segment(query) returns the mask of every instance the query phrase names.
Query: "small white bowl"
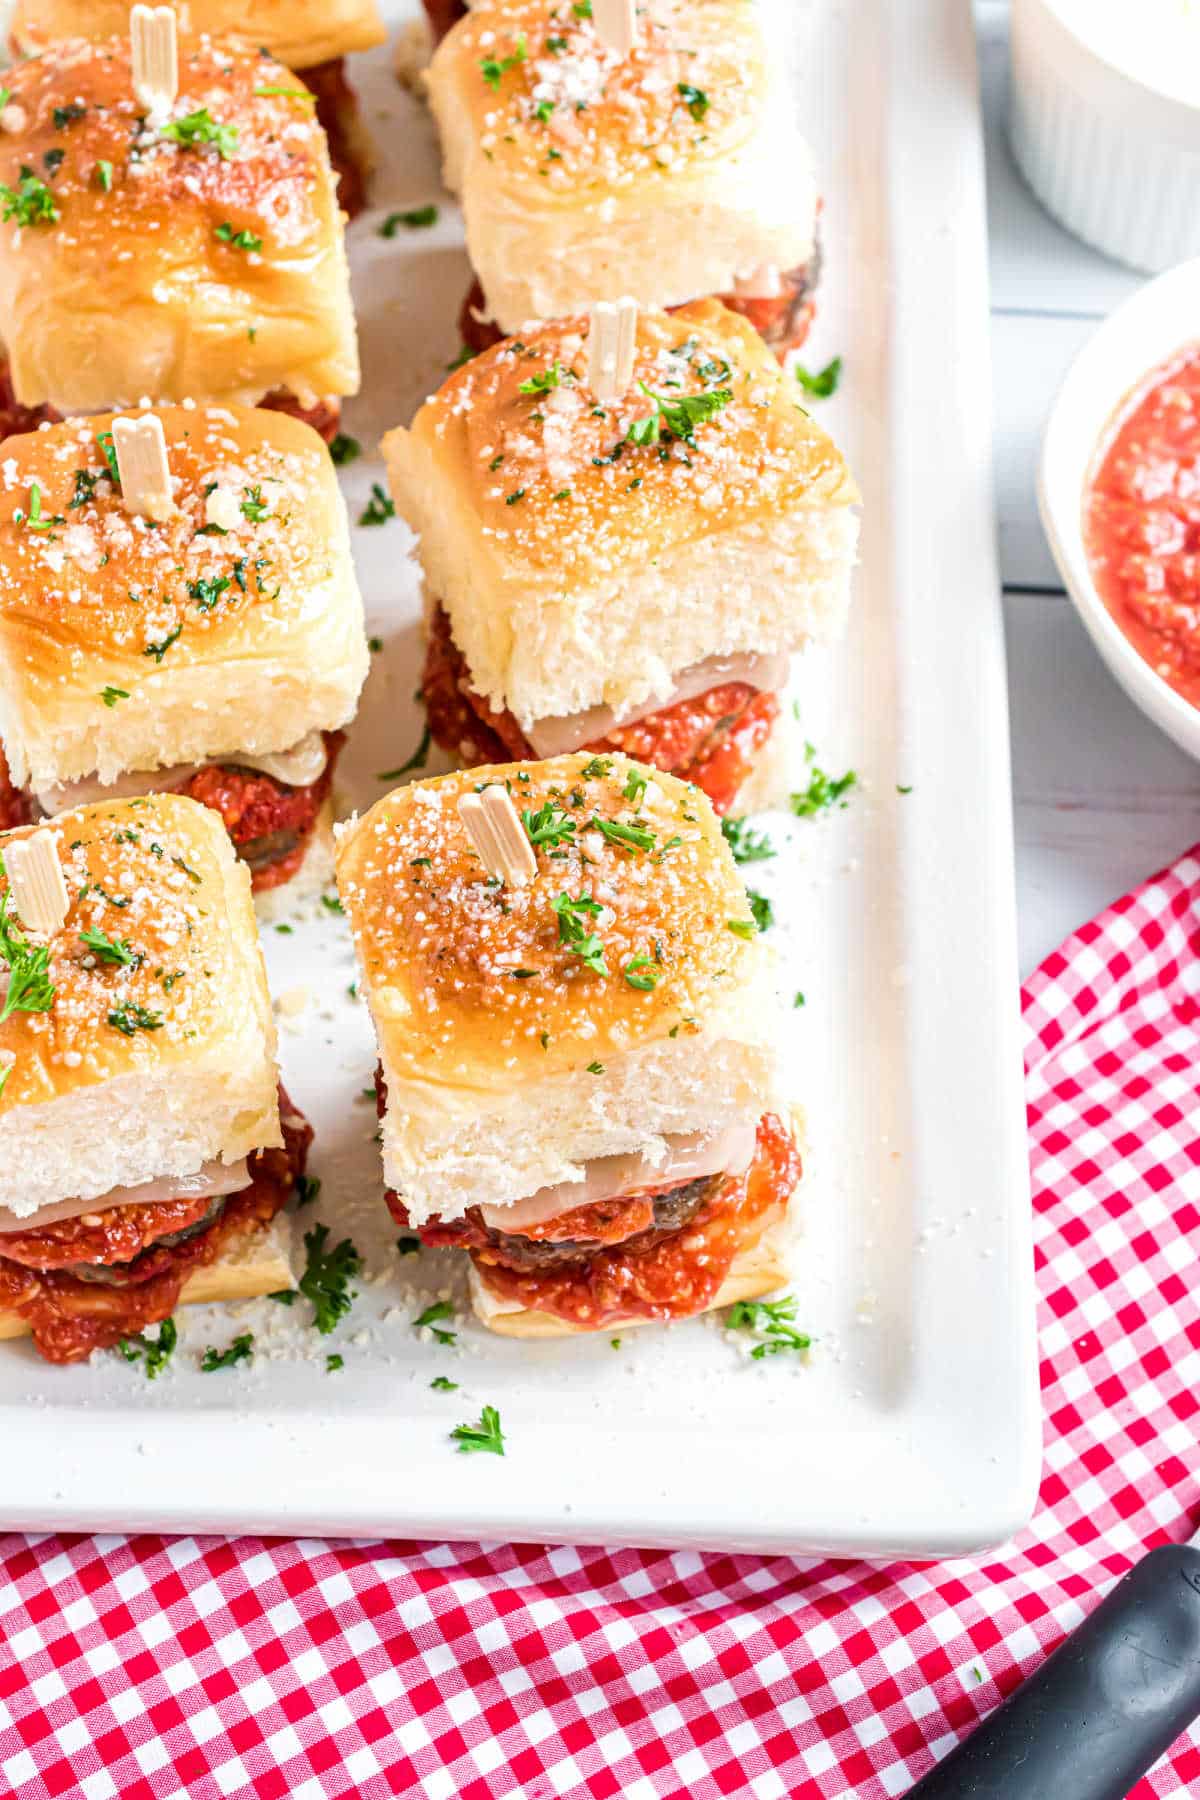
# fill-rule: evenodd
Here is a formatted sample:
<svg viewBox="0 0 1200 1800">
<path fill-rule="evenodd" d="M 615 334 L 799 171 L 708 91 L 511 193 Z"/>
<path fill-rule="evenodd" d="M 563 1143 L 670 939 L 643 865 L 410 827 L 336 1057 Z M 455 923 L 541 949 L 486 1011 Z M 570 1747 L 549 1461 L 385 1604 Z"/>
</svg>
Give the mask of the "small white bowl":
<svg viewBox="0 0 1200 1800">
<path fill-rule="evenodd" d="M 1094 0 L 1012 0 L 1010 137 L 1017 162 L 1041 203 L 1075 235 L 1121 262 L 1154 274 L 1200 253 L 1200 56 L 1189 59 L 1191 24 L 1183 17 L 1184 32 L 1175 45 L 1161 29 L 1164 0 L 1141 6 L 1124 0 L 1115 17 L 1129 23 L 1113 29 L 1111 0 L 1105 23 Z"/>
<path fill-rule="evenodd" d="M 1187 346 L 1200 343 L 1200 259 L 1195 259 L 1147 284 L 1108 318 L 1073 363 L 1054 402 L 1044 436 L 1038 479 L 1039 508 L 1045 532 L 1069 593 L 1088 632 L 1113 676 L 1139 708 L 1188 753 L 1200 761 L 1200 710 L 1172 688 L 1135 649 L 1103 602 L 1090 570 L 1083 537 L 1084 492 L 1100 440 L 1121 402 L 1155 369 Z"/>
</svg>

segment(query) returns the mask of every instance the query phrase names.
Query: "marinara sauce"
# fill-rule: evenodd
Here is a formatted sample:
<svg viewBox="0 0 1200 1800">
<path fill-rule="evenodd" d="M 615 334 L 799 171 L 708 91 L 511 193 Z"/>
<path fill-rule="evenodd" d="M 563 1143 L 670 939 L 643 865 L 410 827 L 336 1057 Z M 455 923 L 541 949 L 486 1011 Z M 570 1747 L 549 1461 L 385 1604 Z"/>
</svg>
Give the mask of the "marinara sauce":
<svg viewBox="0 0 1200 1800">
<path fill-rule="evenodd" d="M 1147 663 L 1193 705 L 1200 705 L 1200 345 L 1194 345 L 1151 373 L 1126 403 L 1105 442 L 1084 496 L 1084 532 L 1086 551 L 1098 592 L 1120 628 Z"/>
</svg>

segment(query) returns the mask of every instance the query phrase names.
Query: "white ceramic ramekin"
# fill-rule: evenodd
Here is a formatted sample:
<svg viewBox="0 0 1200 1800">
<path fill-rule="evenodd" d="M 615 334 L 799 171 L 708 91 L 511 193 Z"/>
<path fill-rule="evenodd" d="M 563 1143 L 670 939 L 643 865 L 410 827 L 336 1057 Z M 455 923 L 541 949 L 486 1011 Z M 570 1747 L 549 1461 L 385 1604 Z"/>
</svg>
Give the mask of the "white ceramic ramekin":
<svg viewBox="0 0 1200 1800">
<path fill-rule="evenodd" d="M 1200 761 L 1200 709 L 1174 690 L 1135 649 L 1105 605 L 1092 577 L 1084 544 L 1083 513 L 1085 488 L 1101 437 L 1121 402 L 1156 368 L 1186 346 L 1200 342 L 1200 259 L 1169 272 L 1141 289 L 1109 317 L 1075 360 L 1053 404 L 1043 441 L 1038 490 L 1043 525 L 1066 586 L 1089 635 L 1114 677 L 1138 707 L 1187 752 Z"/>
<path fill-rule="evenodd" d="M 1056 0 L 1012 0 L 1011 32 L 1012 60 L 1009 124 L 1013 151 L 1026 179 L 1048 210 L 1077 236 L 1123 263 L 1155 274 L 1200 253 L 1200 64 L 1197 69 L 1194 104 L 1131 74 L 1084 41 Z M 1147 31 L 1155 22 L 1128 0 L 1129 12 Z"/>
</svg>

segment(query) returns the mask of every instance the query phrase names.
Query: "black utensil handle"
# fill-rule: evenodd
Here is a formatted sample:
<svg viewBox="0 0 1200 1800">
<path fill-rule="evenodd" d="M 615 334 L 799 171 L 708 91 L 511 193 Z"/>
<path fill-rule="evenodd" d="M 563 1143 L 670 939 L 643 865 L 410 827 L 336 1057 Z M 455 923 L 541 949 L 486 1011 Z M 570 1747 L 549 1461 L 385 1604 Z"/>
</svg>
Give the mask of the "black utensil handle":
<svg viewBox="0 0 1200 1800">
<path fill-rule="evenodd" d="M 910 1800 L 1123 1800 L 1135 1783 L 1200 1712 L 1200 1550 L 1186 1544 L 1158 1547 L 1134 1566 L 1105 1599 L 1026 1682 L 910 1791 Z"/>
</svg>

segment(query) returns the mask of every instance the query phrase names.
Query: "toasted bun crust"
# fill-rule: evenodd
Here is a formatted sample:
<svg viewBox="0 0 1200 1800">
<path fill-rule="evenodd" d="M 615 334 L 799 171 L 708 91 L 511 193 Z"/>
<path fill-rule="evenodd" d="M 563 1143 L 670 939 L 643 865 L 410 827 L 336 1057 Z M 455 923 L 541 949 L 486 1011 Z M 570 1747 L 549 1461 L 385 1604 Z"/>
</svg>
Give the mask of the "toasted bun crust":
<svg viewBox="0 0 1200 1800">
<path fill-rule="evenodd" d="M 88 1198 L 164 1175 L 190 1173 L 211 1158 L 235 1161 L 254 1149 L 281 1143 L 276 1094 L 275 1035 L 246 868 L 237 860 L 217 813 L 181 796 L 165 795 L 87 806 L 62 814 L 51 827 L 71 900 L 66 921 L 49 937 L 16 927 L 30 944 L 48 947 L 53 999 L 47 1011 L 14 1011 L 0 1025 L 0 1059 L 10 1068 L 0 1095 L 0 1204 L 21 1216 L 62 1198 Z M 87 930 L 125 946 L 113 956 L 99 953 L 81 940 Z M 0 858 L 7 844 L 33 829 L 0 834 Z"/>
<path fill-rule="evenodd" d="M 426 75 L 432 108 L 442 134 L 447 184 L 462 195 L 469 249 L 490 309 L 504 331 L 517 331 L 526 321 L 579 311 L 590 301 L 628 293 L 646 305 L 669 305 L 702 295 L 727 292 L 763 264 L 786 271 L 806 263 L 814 248 L 817 193 L 810 152 L 796 131 L 754 8 L 741 0 L 643 0 L 638 9 L 640 43 L 626 59 L 605 48 L 594 25 L 562 0 L 484 0 L 444 38 Z"/>
<path fill-rule="evenodd" d="M 63 413 L 183 398 L 255 401 L 270 389 L 288 388 L 304 401 L 356 392 L 359 368 L 340 216 L 325 138 L 297 75 L 249 47 L 190 37 L 179 42 L 180 86 L 173 123 L 206 109 L 212 120 L 238 134 L 225 156 L 212 141 L 183 145 L 144 123 L 132 86 L 129 39 L 125 35 L 95 44 L 72 38 L 7 73 L 14 118 L 24 124 L 0 135 L 0 182 L 19 187 L 22 167 L 45 174 L 54 216 L 0 225 L 0 335 L 8 350 L 15 393 L 24 405 L 50 404 Z M 226 226 L 263 243 L 259 251 L 216 236 Z"/>
<path fill-rule="evenodd" d="M 714 1312 L 741 1301 L 761 1297 L 787 1283 L 790 1273 L 780 1231 L 787 1209 L 781 1206 L 765 1214 L 763 1235 L 740 1251 L 715 1297 L 701 1312 Z M 657 1322 L 640 1316 L 606 1321 L 603 1327 L 588 1328 L 550 1313 L 518 1307 L 495 1296 L 487 1285 L 486 1272 L 471 1264 L 470 1287 L 473 1310 L 480 1322 L 496 1334 L 521 1339 L 546 1339 L 588 1334 L 589 1329 L 622 1330 Z"/>
<path fill-rule="evenodd" d="M 283 1213 L 265 1226 L 230 1244 L 223 1256 L 213 1263 L 196 1269 L 185 1281 L 180 1296 L 180 1304 L 206 1304 L 251 1299 L 295 1286 L 295 1276 L 291 1260 L 291 1220 Z M 0 1341 L 29 1336 L 30 1326 L 21 1315 L 0 1310 Z"/>
<path fill-rule="evenodd" d="M 312 730 L 335 729 L 352 718 L 369 660 L 343 502 L 327 448 L 309 426 L 275 410 L 178 407 L 160 409 L 178 511 L 159 527 L 130 512 L 111 480 L 100 437 L 112 427 L 111 414 L 72 421 L 6 440 L 0 475 L 0 730 L 15 782 L 42 787 L 97 773 L 106 781 L 125 771 L 286 749 Z M 205 522 L 213 483 L 232 525 L 215 533 Z M 30 530 L 27 521 L 36 484 L 42 515 L 63 521 L 49 530 Z"/>
<path fill-rule="evenodd" d="M 474 1203 L 511 1201 L 551 1183 L 577 1178 L 584 1162 L 603 1155 L 656 1148 L 661 1137 L 758 1118 L 774 1094 L 771 997 L 762 991 L 764 951 L 729 925 L 750 919 L 744 886 L 706 797 L 668 774 L 641 771 L 648 784 L 635 805 L 623 793 L 636 766 L 619 757 L 597 759 L 578 754 L 538 763 L 479 768 L 397 790 L 340 832 L 336 861 L 339 892 L 350 918 L 388 1089 L 383 1141 L 385 1173 L 417 1224 L 434 1212 L 453 1219 Z M 459 798 L 492 781 L 507 783 L 519 812 L 550 806 L 576 824 L 575 832 L 537 850 L 537 877 L 526 887 L 510 888 L 488 880 L 457 811 Z M 592 896 L 601 908 L 584 926 L 601 940 L 607 975 L 596 972 L 564 946 L 554 900 Z M 632 849 L 609 840 L 591 821 L 596 818 L 650 832 L 652 844 Z"/>
<path fill-rule="evenodd" d="M 795 388 L 747 321 L 712 300 L 639 318 L 635 382 L 624 399 L 598 410 L 586 382 L 586 322 L 558 320 L 498 346 L 458 369 L 419 411 L 410 430 L 392 430 L 383 445 L 397 507 L 420 537 L 419 553 L 429 589 L 444 604 L 476 689 L 527 725 L 604 702 L 618 711 L 671 691 L 673 673 L 720 652 L 787 650 L 832 632 L 844 616 L 857 533 L 857 490 L 837 445 L 797 404 Z M 696 425 L 691 446 L 662 433 L 657 443 L 631 443 L 627 431 L 652 412 L 639 383 L 665 398 L 729 392 L 733 399 Z M 521 392 L 521 385 L 548 374 L 560 383 L 546 392 Z"/>
<path fill-rule="evenodd" d="M 181 30 L 223 37 L 238 37 L 262 48 L 290 68 L 301 69 L 385 42 L 386 34 L 375 0 L 169 0 L 178 16 Z M 18 53 L 28 56 L 63 38 L 85 37 L 95 41 L 127 32 L 129 7 L 124 0 L 17 0 L 9 32 Z"/>
</svg>

